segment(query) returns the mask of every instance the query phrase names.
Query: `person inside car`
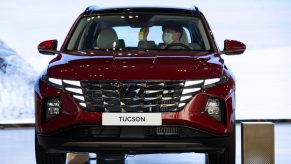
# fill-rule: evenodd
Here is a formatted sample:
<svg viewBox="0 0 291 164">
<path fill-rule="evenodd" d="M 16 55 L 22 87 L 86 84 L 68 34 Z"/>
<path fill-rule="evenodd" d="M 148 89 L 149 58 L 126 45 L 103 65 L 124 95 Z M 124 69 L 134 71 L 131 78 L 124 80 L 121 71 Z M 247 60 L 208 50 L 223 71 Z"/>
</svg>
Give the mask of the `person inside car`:
<svg viewBox="0 0 291 164">
<path fill-rule="evenodd" d="M 162 37 L 164 43 L 159 44 L 159 47 L 162 49 L 190 49 L 190 47 L 188 45 L 188 39 L 186 35 L 185 37 L 185 33 L 182 26 L 178 22 L 170 21 L 169 22 L 165 22 L 162 27 L 163 33 Z"/>
<path fill-rule="evenodd" d="M 138 34 L 139 40 L 140 41 L 147 41 L 147 37 L 149 33 L 149 27 L 142 27 L 139 32 Z"/>
<path fill-rule="evenodd" d="M 179 24 L 179 23 L 172 21 L 168 21 L 163 24 L 162 29 L 163 32 L 162 37 L 163 43 L 160 43 L 158 46 L 159 49 L 190 49 L 190 47 L 188 45 L 188 39 L 185 33 L 184 32 L 182 25 Z M 155 45 L 153 41 L 149 41 L 148 42 L 147 37 L 149 33 L 149 28 L 147 27 L 142 27 L 140 30 L 139 34 L 138 32 L 139 42 L 139 47 L 143 47 L 147 48 L 154 47 L 154 45 Z"/>
<path fill-rule="evenodd" d="M 183 33 L 183 29 L 182 26 L 181 26 L 175 22 L 167 22 L 162 26 L 163 34 L 163 40 L 166 45 L 174 43 L 181 43 L 180 41 Z"/>
</svg>

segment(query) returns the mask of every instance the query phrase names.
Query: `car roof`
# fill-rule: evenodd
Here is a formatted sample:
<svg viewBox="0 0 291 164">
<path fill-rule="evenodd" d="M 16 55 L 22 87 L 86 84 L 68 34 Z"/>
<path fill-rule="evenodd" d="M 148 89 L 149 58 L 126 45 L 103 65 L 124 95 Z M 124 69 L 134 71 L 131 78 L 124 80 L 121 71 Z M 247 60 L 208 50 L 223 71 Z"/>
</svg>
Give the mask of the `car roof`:
<svg viewBox="0 0 291 164">
<path fill-rule="evenodd" d="M 83 13 L 83 15 L 99 14 L 110 13 L 123 13 L 142 12 L 163 13 L 168 13 L 187 14 L 196 14 L 200 13 L 200 12 L 196 6 L 188 7 L 183 7 L 165 6 L 126 6 L 108 7 L 102 7 L 94 6 L 90 6 L 86 8 L 86 9 Z"/>
</svg>

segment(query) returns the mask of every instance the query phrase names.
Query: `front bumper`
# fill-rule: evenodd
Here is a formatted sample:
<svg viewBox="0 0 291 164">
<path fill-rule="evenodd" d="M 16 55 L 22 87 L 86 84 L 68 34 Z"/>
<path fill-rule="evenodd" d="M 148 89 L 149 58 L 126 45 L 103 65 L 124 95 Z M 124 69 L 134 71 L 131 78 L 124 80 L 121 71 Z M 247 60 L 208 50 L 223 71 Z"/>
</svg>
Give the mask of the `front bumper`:
<svg viewBox="0 0 291 164">
<path fill-rule="evenodd" d="M 125 153 L 130 154 L 164 152 L 199 152 L 222 151 L 228 144 L 234 122 L 235 97 L 234 88 L 234 81 L 228 77 L 228 81 L 217 86 L 203 90 L 203 92 L 196 94 L 186 106 L 181 111 L 175 112 L 166 112 L 162 113 L 162 127 L 167 126 L 176 126 L 180 128 L 180 132 L 179 136 L 151 136 L 146 133 L 148 127 L 118 127 L 108 134 L 99 132 L 115 127 L 106 126 L 102 126 L 102 112 L 90 112 L 86 111 L 79 106 L 70 95 L 63 90 L 49 85 L 41 80 L 39 80 L 35 87 L 36 123 L 36 135 L 41 146 L 45 147 L 49 151 L 55 152 L 58 151 L 97 152 L 105 153 L 109 151 L 112 153 Z M 224 116 L 224 121 L 219 121 L 208 115 L 205 111 L 205 106 L 209 97 L 215 97 L 221 99 L 225 103 Z M 45 102 L 49 99 L 57 97 L 60 101 L 61 105 L 61 110 L 60 114 L 48 121 L 44 120 L 45 108 Z"/>
<path fill-rule="evenodd" d="M 184 126 L 201 130 L 214 135 L 223 136 L 231 134 L 232 129 L 234 122 L 235 96 L 234 89 L 234 82 L 231 77 L 226 82 L 217 86 L 203 90 L 203 92 L 196 94 L 188 104 L 179 112 L 166 112 L 162 113 L 162 125 L 165 126 L 173 125 L 178 126 Z M 39 79 L 35 86 L 36 123 L 36 129 L 37 133 L 45 135 L 58 131 L 72 127 L 82 125 L 95 125 L 102 126 L 102 112 L 88 112 L 83 109 L 74 101 L 73 97 L 63 90 L 52 86 Z M 205 106 L 209 97 L 215 97 L 223 100 L 225 104 L 224 115 L 225 119 L 221 122 L 208 115 L 205 111 Z M 47 99 L 58 97 L 61 103 L 61 113 L 49 121 L 45 121 L 44 117 L 45 111 L 45 103 Z"/>
<path fill-rule="evenodd" d="M 215 136 L 195 129 L 179 126 L 179 135 L 173 136 L 155 136 L 150 130 L 156 127 L 105 127 L 88 125 L 90 126 L 79 126 L 67 129 L 48 135 L 44 135 L 38 134 L 37 137 L 41 146 L 45 147 L 48 152 L 66 152 L 70 151 L 102 153 L 117 153 L 134 154 L 147 153 L 170 152 L 202 152 L 223 151 L 225 147 L 229 144 L 229 136 Z"/>
</svg>

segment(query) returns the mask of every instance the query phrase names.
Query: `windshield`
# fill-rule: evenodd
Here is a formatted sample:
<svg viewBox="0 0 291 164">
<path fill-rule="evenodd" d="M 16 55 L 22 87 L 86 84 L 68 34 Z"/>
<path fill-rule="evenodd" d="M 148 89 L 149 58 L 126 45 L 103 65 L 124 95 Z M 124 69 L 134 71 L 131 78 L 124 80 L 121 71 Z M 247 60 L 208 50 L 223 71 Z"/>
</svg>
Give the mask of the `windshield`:
<svg viewBox="0 0 291 164">
<path fill-rule="evenodd" d="M 174 50 L 192 50 L 201 51 L 210 50 L 211 48 L 207 35 L 202 22 L 200 18 L 187 16 L 162 15 L 140 14 L 134 14 L 130 15 L 124 15 L 120 16 L 114 15 L 100 15 L 85 17 L 81 18 L 68 43 L 65 49 L 69 51 L 92 50 L 165 50 L 169 49 Z"/>
</svg>

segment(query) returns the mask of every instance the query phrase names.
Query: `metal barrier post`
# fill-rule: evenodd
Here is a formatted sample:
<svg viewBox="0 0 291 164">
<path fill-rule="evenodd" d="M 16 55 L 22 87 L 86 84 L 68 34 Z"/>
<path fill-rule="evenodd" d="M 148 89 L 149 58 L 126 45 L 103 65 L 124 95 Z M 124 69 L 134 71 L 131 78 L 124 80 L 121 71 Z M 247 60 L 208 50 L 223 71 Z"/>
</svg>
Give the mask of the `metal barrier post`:
<svg viewBox="0 0 291 164">
<path fill-rule="evenodd" d="M 275 162 L 275 158 L 274 153 L 275 155 L 274 134 L 274 124 L 270 122 L 245 122 L 241 123 L 242 147 L 241 151 L 242 157 L 242 164 L 274 164 Z"/>
</svg>

